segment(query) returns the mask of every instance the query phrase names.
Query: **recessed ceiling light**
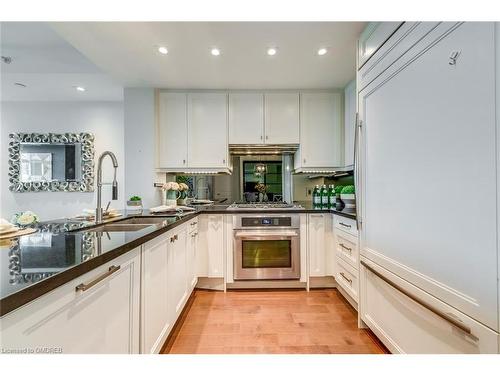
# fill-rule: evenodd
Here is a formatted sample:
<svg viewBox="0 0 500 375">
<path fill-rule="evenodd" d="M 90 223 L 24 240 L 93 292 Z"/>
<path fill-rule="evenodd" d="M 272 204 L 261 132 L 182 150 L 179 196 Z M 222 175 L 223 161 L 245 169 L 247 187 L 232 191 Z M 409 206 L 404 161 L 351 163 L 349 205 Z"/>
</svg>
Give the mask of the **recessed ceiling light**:
<svg viewBox="0 0 500 375">
<path fill-rule="evenodd" d="M 87 90 L 83 87 L 81 86 L 75 86 L 75 89 L 78 91 L 83 92 Z"/>
<path fill-rule="evenodd" d="M 162 46 L 158 47 L 158 52 L 160 52 L 160 53 L 165 55 L 168 54 L 168 49 L 166 47 Z"/>
<path fill-rule="evenodd" d="M 211 54 L 214 56 L 219 56 L 220 54 L 220 50 L 217 48 L 212 48 L 211 50 Z"/>
<path fill-rule="evenodd" d="M 327 53 L 327 49 L 325 48 L 320 48 L 319 50 L 318 48 L 317 54 L 321 56 L 326 54 Z"/>
<path fill-rule="evenodd" d="M 277 49 L 273 47 L 269 48 L 268 47 L 267 53 L 269 56 L 273 56 L 277 53 Z"/>
</svg>

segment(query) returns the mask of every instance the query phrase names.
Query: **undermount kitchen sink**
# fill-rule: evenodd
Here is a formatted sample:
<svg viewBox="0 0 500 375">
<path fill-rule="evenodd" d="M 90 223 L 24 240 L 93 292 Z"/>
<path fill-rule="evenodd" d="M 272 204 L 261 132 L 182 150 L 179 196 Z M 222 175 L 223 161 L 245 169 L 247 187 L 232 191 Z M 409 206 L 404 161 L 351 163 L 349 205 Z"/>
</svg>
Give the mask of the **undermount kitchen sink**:
<svg viewBox="0 0 500 375">
<path fill-rule="evenodd" d="M 118 222 L 113 223 L 116 224 L 128 224 L 126 225 L 135 224 L 133 225 L 140 224 L 149 224 L 147 225 L 159 224 L 163 223 L 166 219 L 167 218 L 157 217 L 133 217 L 127 219 L 121 220 Z"/>
<path fill-rule="evenodd" d="M 160 225 L 164 223 L 167 218 L 153 217 L 133 217 L 131 218 L 125 219 L 113 222 L 110 222 L 93 227 L 81 230 L 87 232 L 125 232 L 137 231 L 149 227 L 156 225 Z"/>
<path fill-rule="evenodd" d="M 83 230 L 85 232 L 124 232 L 137 231 L 155 225 L 153 224 L 140 224 L 114 223 L 106 224 Z"/>
</svg>

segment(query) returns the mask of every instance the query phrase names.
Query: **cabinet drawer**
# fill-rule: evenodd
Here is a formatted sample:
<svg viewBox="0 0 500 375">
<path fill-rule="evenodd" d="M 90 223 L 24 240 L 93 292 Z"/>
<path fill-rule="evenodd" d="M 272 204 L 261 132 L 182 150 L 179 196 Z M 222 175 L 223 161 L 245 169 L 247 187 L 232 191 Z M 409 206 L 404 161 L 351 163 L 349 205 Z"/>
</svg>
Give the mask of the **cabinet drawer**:
<svg viewBox="0 0 500 375">
<path fill-rule="evenodd" d="M 335 227 L 352 235 L 357 237 L 358 235 L 357 225 L 355 220 L 336 215 L 334 220 L 335 224 Z"/>
<path fill-rule="evenodd" d="M 139 247 L 126 253 L 76 278 L 4 316 L 0 320 L 0 334 L 2 347 L 6 349 L 17 348 L 26 348 L 35 350 L 39 348 L 59 348 L 63 354 L 133 354 L 139 352 L 140 264 Z"/>
<path fill-rule="evenodd" d="M 361 280 L 360 284 L 361 294 L 360 308 L 362 320 L 367 324 L 384 344 L 394 353 L 430 354 L 489 353 L 498 353 L 498 334 L 490 329 L 397 276 L 372 262 L 361 264 Z M 470 330 L 470 335 L 454 324 L 450 322 L 450 318 Z"/>
<path fill-rule="evenodd" d="M 345 292 L 350 295 L 357 304 L 358 301 L 358 271 L 348 264 L 341 258 L 337 257 L 337 268 L 335 276 L 337 283 Z"/>
<path fill-rule="evenodd" d="M 357 270 L 358 268 L 359 252 L 358 241 L 357 237 L 350 235 L 343 231 L 337 231 L 336 236 L 336 241 L 335 245 L 336 249 L 336 255 Z"/>
<path fill-rule="evenodd" d="M 187 223 L 187 227 L 188 233 L 192 233 L 198 230 L 198 218 L 192 220 Z"/>
</svg>

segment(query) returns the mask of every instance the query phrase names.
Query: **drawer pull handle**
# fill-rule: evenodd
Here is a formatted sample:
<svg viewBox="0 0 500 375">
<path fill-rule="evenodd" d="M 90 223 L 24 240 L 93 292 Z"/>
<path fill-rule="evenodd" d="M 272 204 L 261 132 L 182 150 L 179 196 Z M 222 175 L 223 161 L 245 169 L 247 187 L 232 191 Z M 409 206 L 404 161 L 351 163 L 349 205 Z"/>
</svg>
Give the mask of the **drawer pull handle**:
<svg viewBox="0 0 500 375">
<path fill-rule="evenodd" d="M 339 246 L 346 250 L 351 254 L 352 254 L 352 248 L 345 246 L 344 244 L 340 243 Z"/>
<path fill-rule="evenodd" d="M 191 226 L 197 225 L 197 222 L 192 222 L 194 223 L 190 223 Z"/>
<path fill-rule="evenodd" d="M 194 233 L 190 236 L 194 238 L 195 237 L 199 234 L 198 233 Z"/>
<path fill-rule="evenodd" d="M 89 289 L 98 283 L 114 273 L 118 271 L 122 267 L 113 265 L 109 267 L 108 271 L 98 277 L 92 281 L 86 284 L 82 283 L 76 286 L 76 291 L 85 291 Z"/>
<path fill-rule="evenodd" d="M 407 291 L 374 269 L 364 261 L 359 262 L 371 272 L 395 289 L 399 292 L 433 313 L 454 326 L 462 331 L 475 341 L 479 341 L 479 338 L 472 334 L 471 328 L 466 325 L 457 318 L 454 318 L 447 313 L 445 313 L 434 307 L 429 304 L 418 297 Z"/>
<path fill-rule="evenodd" d="M 345 227 L 350 228 L 353 226 L 346 224 L 342 222 L 339 222 L 339 224 Z"/>
<path fill-rule="evenodd" d="M 170 238 L 170 241 L 171 243 L 177 240 L 178 239 L 178 235 L 177 234 L 175 235 L 174 236 Z"/>
<path fill-rule="evenodd" d="M 340 274 L 342 277 L 344 279 L 350 284 L 352 285 L 352 279 L 350 279 L 342 272 L 340 272 Z"/>
</svg>

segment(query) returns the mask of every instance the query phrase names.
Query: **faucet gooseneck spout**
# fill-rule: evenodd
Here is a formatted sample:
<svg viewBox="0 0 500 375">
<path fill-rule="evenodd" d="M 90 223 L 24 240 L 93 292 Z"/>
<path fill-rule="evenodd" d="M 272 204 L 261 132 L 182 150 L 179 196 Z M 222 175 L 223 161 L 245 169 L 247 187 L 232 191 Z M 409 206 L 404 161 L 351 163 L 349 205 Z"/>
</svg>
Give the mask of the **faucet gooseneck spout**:
<svg viewBox="0 0 500 375">
<path fill-rule="evenodd" d="M 118 166 L 117 159 L 113 152 L 108 151 L 104 151 L 100 156 L 98 160 L 97 173 L 97 204 L 95 216 L 95 223 L 97 224 L 102 222 L 102 217 L 103 217 L 101 197 L 102 193 L 102 162 L 105 156 L 109 156 L 112 161 L 114 169 L 114 176 L 112 184 L 112 200 L 118 200 L 118 187 L 116 177 L 116 173 Z"/>
</svg>

